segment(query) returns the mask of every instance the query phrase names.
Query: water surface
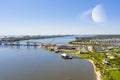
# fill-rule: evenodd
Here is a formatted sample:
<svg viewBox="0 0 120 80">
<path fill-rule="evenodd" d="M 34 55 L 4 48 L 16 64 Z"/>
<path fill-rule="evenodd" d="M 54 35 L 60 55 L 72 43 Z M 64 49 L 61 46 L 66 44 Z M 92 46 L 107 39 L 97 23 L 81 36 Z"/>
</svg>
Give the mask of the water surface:
<svg viewBox="0 0 120 80">
<path fill-rule="evenodd" d="M 67 60 L 60 57 L 62 56 L 58 53 L 54 53 L 54 52 L 47 51 L 39 47 L 0 47 L 0 80 L 95 80 L 95 76 L 93 66 L 91 63 L 85 60 L 81 59 L 71 59 Z M 56 42 L 58 41 L 57 39 Z"/>
</svg>

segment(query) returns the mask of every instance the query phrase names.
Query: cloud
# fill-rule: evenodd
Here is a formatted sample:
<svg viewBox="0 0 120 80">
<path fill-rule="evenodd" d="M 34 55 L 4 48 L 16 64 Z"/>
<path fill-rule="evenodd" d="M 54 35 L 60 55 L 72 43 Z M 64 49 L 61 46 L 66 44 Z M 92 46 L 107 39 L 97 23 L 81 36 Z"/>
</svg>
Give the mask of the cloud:
<svg viewBox="0 0 120 80">
<path fill-rule="evenodd" d="M 90 10 L 84 11 L 81 15 L 81 20 L 86 23 L 91 23 L 92 19 L 91 15 L 92 11 L 92 9 L 88 9 Z"/>
</svg>

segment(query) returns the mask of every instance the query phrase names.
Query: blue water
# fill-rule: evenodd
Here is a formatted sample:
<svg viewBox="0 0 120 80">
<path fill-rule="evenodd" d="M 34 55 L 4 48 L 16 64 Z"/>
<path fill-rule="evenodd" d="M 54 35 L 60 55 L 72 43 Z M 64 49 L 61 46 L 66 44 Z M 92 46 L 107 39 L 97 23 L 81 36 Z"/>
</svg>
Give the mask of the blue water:
<svg viewBox="0 0 120 80">
<path fill-rule="evenodd" d="M 0 80 L 95 80 L 95 76 L 93 66 L 91 63 L 85 60 L 81 59 L 73 59 L 69 60 L 63 59 L 59 53 L 57 53 L 57 54 L 53 52 L 47 51 L 39 47 L 2 47 L 4 46 L 0 47 Z M 65 43 L 74 39 L 72 36 L 72 38 L 68 37 L 64 37 L 63 39 L 62 37 L 54 40 L 55 43 Z M 52 40 L 50 39 L 40 39 L 42 40 L 37 40 L 39 41 L 48 42 Z"/>
</svg>

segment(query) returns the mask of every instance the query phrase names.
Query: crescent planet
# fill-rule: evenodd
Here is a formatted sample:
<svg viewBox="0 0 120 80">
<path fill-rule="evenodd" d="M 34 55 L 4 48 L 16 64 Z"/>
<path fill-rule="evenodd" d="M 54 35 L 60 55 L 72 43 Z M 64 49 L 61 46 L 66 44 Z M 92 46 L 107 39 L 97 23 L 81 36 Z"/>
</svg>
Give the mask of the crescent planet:
<svg viewBox="0 0 120 80">
<path fill-rule="evenodd" d="M 102 5 L 99 5 L 95 6 L 92 10 L 92 20 L 96 23 L 102 23 L 106 21 L 106 15 L 104 9 Z"/>
</svg>

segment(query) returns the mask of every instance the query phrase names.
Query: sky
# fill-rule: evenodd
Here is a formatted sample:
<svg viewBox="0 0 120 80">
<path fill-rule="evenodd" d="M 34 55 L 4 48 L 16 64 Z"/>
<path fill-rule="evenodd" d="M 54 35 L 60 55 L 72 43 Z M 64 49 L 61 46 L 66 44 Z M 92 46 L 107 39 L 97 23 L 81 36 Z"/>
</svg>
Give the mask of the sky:
<svg viewBox="0 0 120 80">
<path fill-rule="evenodd" d="M 120 34 L 120 8 L 120 0 L 0 0 L 0 35 L 43 35 L 70 34 L 75 34 L 79 35 L 84 34 Z"/>
</svg>

